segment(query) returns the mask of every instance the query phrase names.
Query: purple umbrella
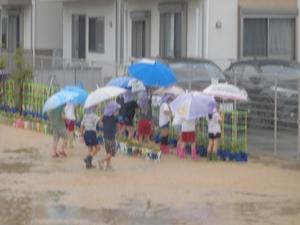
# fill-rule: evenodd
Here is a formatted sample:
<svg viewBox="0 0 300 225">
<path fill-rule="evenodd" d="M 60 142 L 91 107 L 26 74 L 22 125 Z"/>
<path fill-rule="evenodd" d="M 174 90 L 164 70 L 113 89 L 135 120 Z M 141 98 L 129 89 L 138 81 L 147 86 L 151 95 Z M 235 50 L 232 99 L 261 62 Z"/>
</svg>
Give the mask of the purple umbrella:
<svg viewBox="0 0 300 225">
<path fill-rule="evenodd" d="M 107 116 L 112 116 L 116 111 L 120 109 L 120 106 L 117 102 L 113 101 L 111 102 L 109 102 L 104 111 L 104 115 Z"/>
<path fill-rule="evenodd" d="M 209 113 L 210 106 L 208 106 L 214 103 L 215 101 L 214 97 L 204 94 L 200 92 L 192 92 L 190 93 L 186 93 L 179 96 L 173 101 L 171 102 L 170 107 L 174 115 L 187 120 L 200 118 L 202 117 L 206 117 Z"/>
</svg>

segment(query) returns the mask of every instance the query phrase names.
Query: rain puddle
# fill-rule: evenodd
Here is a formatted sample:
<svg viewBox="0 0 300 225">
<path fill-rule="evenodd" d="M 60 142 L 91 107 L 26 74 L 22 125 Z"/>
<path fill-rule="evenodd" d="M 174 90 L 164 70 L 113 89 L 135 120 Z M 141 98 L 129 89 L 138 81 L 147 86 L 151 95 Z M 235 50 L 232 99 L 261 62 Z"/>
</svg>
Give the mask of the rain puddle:
<svg viewBox="0 0 300 225">
<path fill-rule="evenodd" d="M 38 150 L 34 148 L 21 148 L 19 149 L 12 150 L 8 149 L 4 150 L 3 153 L 0 158 L 0 173 L 18 173 L 16 174 L 24 173 L 28 173 L 34 166 L 34 162 L 40 157 L 39 154 Z"/>
</svg>

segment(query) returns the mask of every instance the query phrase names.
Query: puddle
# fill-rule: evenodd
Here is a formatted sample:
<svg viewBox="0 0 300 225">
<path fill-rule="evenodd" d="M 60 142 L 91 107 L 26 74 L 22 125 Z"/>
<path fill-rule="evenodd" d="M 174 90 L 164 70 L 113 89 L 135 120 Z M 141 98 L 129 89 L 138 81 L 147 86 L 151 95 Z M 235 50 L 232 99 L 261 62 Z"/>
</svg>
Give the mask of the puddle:
<svg viewBox="0 0 300 225">
<path fill-rule="evenodd" d="M 1 161 L 0 164 L 0 173 L 16 173 L 20 174 L 24 173 L 28 173 L 33 166 L 33 164 L 32 163 L 22 162 L 5 162 Z"/>
</svg>

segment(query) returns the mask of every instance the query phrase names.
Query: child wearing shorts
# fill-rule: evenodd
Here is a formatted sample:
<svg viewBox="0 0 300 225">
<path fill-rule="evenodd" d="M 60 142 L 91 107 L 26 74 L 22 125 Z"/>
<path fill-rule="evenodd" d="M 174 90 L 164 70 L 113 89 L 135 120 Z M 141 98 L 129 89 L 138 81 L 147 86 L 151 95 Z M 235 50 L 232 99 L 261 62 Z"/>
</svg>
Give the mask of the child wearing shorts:
<svg viewBox="0 0 300 225">
<path fill-rule="evenodd" d="M 113 101 L 106 106 L 106 107 L 104 111 L 104 116 L 103 116 L 101 121 L 103 125 L 103 134 L 106 153 L 106 157 L 102 160 L 98 160 L 99 168 L 103 168 L 102 167 L 101 163 L 106 162 L 106 170 L 112 170 L 111 159 L 115 156 L 116 152 L 116 143 L 115 138 L 117 130 L 118 117 L 118 112 L 120 108 L 119 104 Z"/>
<path fill-rule="evenodd" d="M 196 150 L 196 137 L 195 133 L 196 127 L 196 120 L 194 119 L 188 120 L 183 118 L 181 128 L 182 129 L 181 138 L 181 146 L 179 150 L 179 156 L 182 160 L 185 156 L 185 152 L 184 149 L 186 145 L 187 144 L 191 144 L 191 155 L 193 160 L 197 159 Z"/>
<path fill-rule="evenodd" d="M 93 107 L 86 110 L 83 118 L 81 124 L 80 131 L 81 135 L 84 139 L 85 144 L 88 148 L 88 153 L 84 160 L 87 170 L 94 167 L 92 163 L 93 158 L 97 153 L 100 149 L 100 148 L 97 137 L 96 132 L 97 125 L 100 119 L 94 112 L 95 107 Z"/>
</svg>

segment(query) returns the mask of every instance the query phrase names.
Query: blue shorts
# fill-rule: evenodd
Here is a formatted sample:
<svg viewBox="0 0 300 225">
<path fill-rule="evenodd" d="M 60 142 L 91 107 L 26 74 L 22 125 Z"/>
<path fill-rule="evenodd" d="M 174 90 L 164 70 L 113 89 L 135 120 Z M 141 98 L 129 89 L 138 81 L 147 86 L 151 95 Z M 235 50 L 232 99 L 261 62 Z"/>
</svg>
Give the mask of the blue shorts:
<svg viewBox="0 0 300 225">
<path fill-rule="evenodd" d="M 98 141 L 97 136 L 95 131 L 85 131 L 84 136 L 84 140 L 86 145 L 90 147 L 98 145 Z"/>
</svg>

